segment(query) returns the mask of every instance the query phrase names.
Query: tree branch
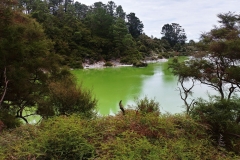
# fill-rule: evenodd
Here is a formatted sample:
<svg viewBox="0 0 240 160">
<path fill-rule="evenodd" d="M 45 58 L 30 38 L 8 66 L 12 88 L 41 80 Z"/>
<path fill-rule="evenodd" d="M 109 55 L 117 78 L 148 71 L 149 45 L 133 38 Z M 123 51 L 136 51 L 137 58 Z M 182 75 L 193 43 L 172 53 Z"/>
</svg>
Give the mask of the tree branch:
<svg viewBox="0 0 240 160">
<path fill-rule="evenodd" d="M 2 103 L 6 94 L 8 84 L 9 80 L 7 80 L 6 72 L 6 68 L 5 66 L 4 73 L 4 81 L 5 85 L 3 91 L 3 93 L 0 100 L 0 110 L 2 106 Z"/>
<path fill-rule="evenodd" d="M 191 91 L 194 86 L 194 81 L 192 78 L 192 86 L 188 89 L 185 87 L 183 83 L 184 83 L 184 78 L 182 77 L 180 77 L 178 81 L 179 82 L 180 82 L 182 89 L 179 87 L 178 86 L 178 91 L 179 89 L 181 99 L 183 100 L 186 107 L 186 111 L 188 115 L 189 113 L 189 112 L 193 104 L 194 100 L 194 99 L 192 100 L 190 104 L 187 102 L 188 95 L 191 94 Z M 184 90 L 183 91 L 182 93 L 182 90 Z"/>
</svg>

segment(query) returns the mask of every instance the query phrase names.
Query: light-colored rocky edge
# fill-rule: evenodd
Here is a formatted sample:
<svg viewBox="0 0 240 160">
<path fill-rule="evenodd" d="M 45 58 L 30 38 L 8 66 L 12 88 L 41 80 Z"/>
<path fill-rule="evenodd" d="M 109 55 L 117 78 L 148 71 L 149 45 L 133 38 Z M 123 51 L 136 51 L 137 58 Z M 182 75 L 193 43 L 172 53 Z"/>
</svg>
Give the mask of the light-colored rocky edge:
<svg viewBox="0 0 240 160">
<path fill-rule="evenodd" d="M 83 68 L 86 69 L 102 68 L 103 68 L 107 67 L 103 65 L 106 63 L 104 61 L 100 61 L 93 64 L 85 63 L 83 63 Z M 130 66 L 134 66 L 131 64 L 132 65 L 121 64 L 120 61 L 116 60 L 113 60 L 109 62 L 113 64 L 112 68 L 113 67 L 119 67 Z M 146 63 L 154 63 L 161 62 L 165 62 L 168 60 L 164 58 L 162 59 L 153 60 L 149 60 L 143 61 Z"/>
</svg>

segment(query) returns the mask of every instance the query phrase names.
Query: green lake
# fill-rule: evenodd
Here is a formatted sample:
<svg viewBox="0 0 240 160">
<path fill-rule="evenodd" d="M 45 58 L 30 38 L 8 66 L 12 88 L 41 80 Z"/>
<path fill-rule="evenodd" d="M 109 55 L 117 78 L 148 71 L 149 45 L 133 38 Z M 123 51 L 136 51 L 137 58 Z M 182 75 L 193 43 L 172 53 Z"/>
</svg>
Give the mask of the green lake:
<svg viewBox="0 0 240 160">
<path fill-rule="evenodd" d="M 135 104 L 134 99 L 137 98 L 142 98 L 146 96 L 151 99 L 154 99 L 160 103 L 160 111 L 163 113 L 169 112 L 174 114 L 175 113 L 179 113 L 184 111 L 184 104 L 179 95 L 179 91 L 177 91 L 177 78 L 169 71 L 167 62 L 151 63 L 146 68 L 124 67 L 118 67 L 99 69 L 95 69 L 75 70 L 71 71 L 76 75 L 78 83 L 82 83 L 83 87 L 85 87 L 92 90 L 93 93 L 98 100 L 98 110 L 99 114 L 103 115 L 107 115 L 112 114 L 119 112 L 119 108 L 118 104 L 121 99 L 125 107 L 132 106 Z M 214 91 L 209 88 L 203 85 L 197 84 L 194 88 L 193 93 L 193 98 L 203 97 L 208 98 L 207 93 L 214 93 Z M 186 86 L 190 86 L 190 84 L 186 84 Z"/>
</svg>

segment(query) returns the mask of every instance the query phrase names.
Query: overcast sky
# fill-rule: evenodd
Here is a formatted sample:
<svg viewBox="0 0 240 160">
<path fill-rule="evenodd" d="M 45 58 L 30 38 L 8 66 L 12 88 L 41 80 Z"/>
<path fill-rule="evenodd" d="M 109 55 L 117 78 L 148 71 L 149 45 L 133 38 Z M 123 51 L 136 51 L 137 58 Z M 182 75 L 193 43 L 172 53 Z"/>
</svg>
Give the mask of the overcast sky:
<svg viewBox="0 0 240 160">
<path fill-rule="evenodd" d="M 144 26 L 144 32 L 149 36 L 153 36 L 159 38 L 161 37 L 161 29 L 164 24 L 171 23 L 176 23 L 180 24 L 185 30 L 188 40 L 194 39 L 192 40 L 198 41 L 201 33 L 209 31 L 213 28 L 213 26 L 218 24 L 218 19 L 216 15 L 220 13 L 235 12 L 236 14 L 240 14 L 240 9 L 239 11 L 240 4 L 240 0 L 113 0 L 116 5 L 121 5 L 124 11 L 128 14 L 131 12 L 135 13 L 138 18 L 143 22 Z M 83 4 L 90 5 L 96 2 L 99 2 L 99 0 L 74 0 Z M 109 0 L 100 0 L 102 3 L 107 4 Z"/>
</svg>

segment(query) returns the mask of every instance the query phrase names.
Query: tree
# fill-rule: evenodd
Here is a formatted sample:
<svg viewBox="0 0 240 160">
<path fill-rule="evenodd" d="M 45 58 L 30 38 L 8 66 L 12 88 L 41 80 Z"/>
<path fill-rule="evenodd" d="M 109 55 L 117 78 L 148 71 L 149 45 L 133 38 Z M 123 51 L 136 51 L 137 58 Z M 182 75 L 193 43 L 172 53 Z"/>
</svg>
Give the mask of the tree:
<svg viewBox="0 0 240 160">
<path fill-rule="evenodd" d="M 191 39 L 191 41 L 190 39 L 188 44 L 192 46 L 196 45 L 195 44 L 195 41 Z"/>
<path fill-rule="evenodd" d="M 221 99 L 217 98 L 219 97 L 211 97 L 210 101 L 206 101 L 201 99 L 197 102 L 194 108 L 191 112 L 191 117 L 198 122 L 208 126 L 209 128 L 210 134 L 212 139 L 215 140 L 215 145 L 223 148 L 237 153 L 239 152 L 239 148 L 238 144 L 240 127 L 239 128 L 240 112 L 240 108 L 239 99 L 233 98 L 231 100 Z"/>
<path fill-rule="evenodd" d="M 127 24 L 129 31 L 129 32 L 132 36 L 133 38 L 137 38 L 138 36 L 142 34 L 144 26 L 142 22 L 140 21 L 138 17 L 135 16 L 135 13 L 131 13 L 127 15 Z"/>
<path fill-rule="evenodd" d="M 118 7 L 117 5 L 116 12 L 116 17 L 119 18 L 123 18 L 121 19 L 125 20 L 126 14 L 123 10 L 122 6 L 120 4 Z"/>
<path fill-rule="evenodd" d="M 0 97 L 0 111 L 2 107 L 2 104 L 4 100 L 8 86 L 9 79 L 8 81 L 6 74 L 6 69 L 5 67 L 3 74 L 3 80 L 4 78 L 3 82 L 0 82 L 4 84 L 0 86 L 2 87 L 0 89 L 1 89 L 0 93 L 2 93 L 2 95 Z"/>
<path fill-rule="evenodd" d="M 239 15 L 238 15 L 233 12 L 230 12 L 226 13 L 222 13 L 217 15 L 219 19 L 221 20 L 217 21 L 223 25 L 221 26 L 231 30 L 233 29 L 237 29 L 235 28 L 236 26 L 236 24 L 240 19 Z"/>
<path fill-rule="evenodd" d="M 238 26 L 240 22 L 239 15 L 230 12 L 226 14 L 218 14 L 219 21 L 221 25 L 219 27 L 215 26 L 212 30 L 201 35 L 200 42 L 195 45 L 199 48 L 199 52 L 194 54 L 192 59 L 182 63 L 178 62 L 173 62 L 171 66 L 173 73 L 181 78 L 197 81 L 214 89 L 218 92 L 220 96 L 216 95 L 209 102 L 201 100 L 198 100 L 195 105 L 190 114 L 192 117 L 200 122 L 208 125 L 211 130 L 211 135 L 216 141 L 218 146 L 220 140 L 226 147 L 226 148 L 231 150 L 235 147 L 231 144 L 235 144 L 236 137 L 239 137 L 239 125 L 240 119 L 239 102 L 239 98 L 234 97 L 233 94 L 239 92 L 240 82 L 239 72 L 240 70 L 239 62 L 240 58 L 240 30 Z"/>
<path fill-rule="evenodd" d="M 181 87 L 182 88 L 178 87 L 178 91 L 180 92 L 180 96 L 184 103 L 186 108 L 186 114 L 189 115 L 194 106 L 194 101 L 196 100 L 192 99 L 190 103 L 188 102 L 188 98 L 189 94 L 190 96 L 192 95 L 192 91 L 191 90 L 193 89 L 194 85 L 194 81 L 192 78 L 192 83 L 190 87 L 188 88 L 187 89 L 184 85 L 184 81 L 186 81 L 183 77 L 179 77 L 178 83 L 179 82 L 181 86 Z"/>
<path fill-rule="evenodd" d="M 100 2 L 95 2 L 91 7 L 92 11 L 93 10 L 101 8 L 106 10 L 106 5 L 99 1 Z"/>
<path fill-rule="evenodd" d="M 176 23 L 171 23 L 173 24 L 165 24 L 162 28 L 162 32 L 160 33 L 164 36 L 161 38 L 167 40 L 169 44 L 170 44 L 172 48 L 173 47 L 177 44 L 183 45 L 187 39 L 185 32 L 180 25 Z"/>
<path fill-rule="evenodd" d="M 109 1 L 107 5 L 107 12 L 112 16 L 114 16 L 117 5 L 112 1 Z"/>
<path fill-rule="evenodd" d="M 52 41 L 46 37 L 46 36 L 41 25 L 33 19 L 19 11 L 13 11 L 15 4 L 9 2 L 11 1 L 6 0 L 4 5 L 0 5 L 0 60 L 0 106 L 0 118 L 5 125 L 10 124 L 9 121 L 13 122 L 14 121 L 13 117 L 19 118 L 28 123 L 27 117 L 38 114 L 44 117 L 66 113 L 57 109 L 56 104 L 62 102 L 59 100 L 65 100 L 66 96 L 52 88 L 55 87 L 60 90 L 68 90 L 69 95 L 76 93 L 77 96 L 73 96 L 79 105 L 72 110 L 72 106 L 69 101 L 68 109 L 64 108 L 64 111 L 69 110 L 79 113 L 90 114 L 94 106 L 95 108 L 95 99 L 91 99 L 90 92 L 81 90 L 76 87 L 76 84 L 71 81 L 66 81 L 72 78 L 69 70 L 65 70 L 59 66 L 60 57 L 54 52 L 54 47 Z M 49 98 L 56 97 L 58 101 L 49 101 L 51 102 L 55 102 L 48 106 Z M 65 27 L 66 31 L 62 35 L 68 38 L 69 31 Z M 76 26 L 72 22 L 67 24 L 70 25 Z M 67 87 L 66 84 L 72 84 Z M 88 107 L 91 103 L 92 107 Z M 70 96 L 69 99 L 73 97 Z"/>
<path fill-rule="evenodd" d="M 75 2 L 74 5 L 76 16 L 79 17 L 77 18 L 81 20 L 85 18 L 89 9 L 88 6 L 85 5 L 78 2 Z"/>
<path fill-rule="evenodd" d="M 111 26 L 113 22 L 113 17 L 108 13 L 106 9 L 102 7 L 97 7 L 100 6 L 98 5 L 103 6 L 103 4 L 96 4 L 96 3 L 94 4 L 98 6 L 92 10 L 87 16 L 85 20 L 85 21 L 87 25 L 91 30 L 93 34 L 102 37 L 109 37 L 110 29 Z"/>
<path fill-rule="evenodd" d="M 81 115 L 88 118 L 92 118 L 95 114 L 96 104 L 97 106 L 97 101 L 92 95 L 91 91 L 83 88 L 81 85 L 77 86 L 73 76 L 67 71 L 69 70 L 62 70 L 55 78 L 51 80 L 48 86 L 50 93 L 46 104 L 41 107 L 39 107 L 37 112 L 41 115 L 43 115 L 46 117 L 54 115 L 67 115 L 76 114 Z M 47 108 L 48 112 L 45 112 Z"/>
<path fill-rule="evenodd" d="M 118 57 L 120 57 L 120 54 L 123 53 L 126 48 L 125 47 L 123 43 L 123 41 L 125 37 L 128 33 L 128 31 L 125 21 L 121 18 L 117 18 L 117 21 L 116 19 L 115 23 L 112 28 L 113 28 L 113 40 L 116 46 L 115 49 L 117 51 L 115 51 Z"/>
<path fill-rule="evenodd" d="M 17 117 L 22 119 L 27 122 L 26 117 L 29 115 L 24 115 L 25 110 L 30 110 L 37 106 L 38 100 L 42 98 L 46 95 L 46 85 L 49 74 L 47 74 L 57 69 L 55 67 L 54 56 L 49 52 L 52 48 L 52 42 L 46 38 L 42 28 L 36 21 L 24 15 L 20 12 L 14 11 L 12 10 L 13 6 L 6 3 L 9 1 L 6 1 L 5 5 L 1 5 L 0 10 L 0 22 L 1 20 L 0 29 L 0 40 L 0 60 L 1 58 L 0 67 L 0 95 L 4 95 L 2 103 L 1 112 L 4 111 L 13 114 Z"/>
<path fill-rule="evenodd" d="M 238 63 L 240 59 L 240 36 L 239 38 L 240 31 L 237 25 L 240 21 L 239 20 L 239 16 L 232 13 L 225 14 L 219 14 L 220 21 L 219 22 L 223 24 L 219 27 L 216 27 L 209 32 L 205 33 L 201 35 L 201 39 L 197 46 L 200 46 L 202 50 L 197 54 L 194 55 L 194 58 L 183 63 L 175 62 L 169 67 L 173 69 L 174 74 L 186 79 L 193 79 L 214 89 L 220 94 L 220 99 L 226 99 L 230 100 L 233 94 L 238 91 L 237 88 L 240 88 L 240 78 L 238 74 L 240 70 Z M 231 21 L 231 25 L 229 25 L 228 21 Z"/>
</svg>

